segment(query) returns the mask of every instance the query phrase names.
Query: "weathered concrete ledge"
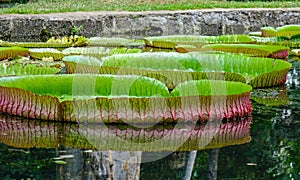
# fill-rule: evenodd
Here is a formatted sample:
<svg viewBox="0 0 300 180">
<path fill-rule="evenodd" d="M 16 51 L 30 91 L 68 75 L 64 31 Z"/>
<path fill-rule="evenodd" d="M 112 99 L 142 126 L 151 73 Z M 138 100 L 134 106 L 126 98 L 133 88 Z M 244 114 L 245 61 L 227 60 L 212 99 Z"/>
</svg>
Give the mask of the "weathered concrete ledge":
<svg viewBox="0 0 300 180">
<path fill-rule="evenodd" d="M 271 26 L 276 27 L 289 24 L 300 24 L 300 8 L 291 8 L 279 9 L 275 9 L 212 9 L 198 10 L 176 11 L 162 11 L 140 12 L 131 12 L 117 11 L 111 12 L 107 11 L 101 12 L 87 12 L 65 13 L 49 14 L 27 15 L 18 15 L 14 14 L 8 15 L 0 15 L 0 39 L 14 41 L 39 41 L 52 35 L 59 36 L 68 35 L 73 27 L 83 27 L 78 34 L 90 37 L 97 36 L 110 37 L 142 38 L 148 36 L 183 34 L 192 35 L 207 35 L 236 34 L 247 33 L 253 31 L 259 31 L 262 26 Z"/>
</svg>

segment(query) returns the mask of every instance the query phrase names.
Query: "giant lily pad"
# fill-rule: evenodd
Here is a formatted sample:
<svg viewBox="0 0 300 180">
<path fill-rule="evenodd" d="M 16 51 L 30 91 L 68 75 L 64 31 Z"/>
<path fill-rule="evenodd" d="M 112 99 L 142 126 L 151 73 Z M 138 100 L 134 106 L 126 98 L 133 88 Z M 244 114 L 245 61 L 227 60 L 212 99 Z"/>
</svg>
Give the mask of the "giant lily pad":
<svg viewBox="0 0 300 180">
<path fill-rule="evenodd" d="M 280 46 L 265 45 L 247 44 L 214 44 L 210 45 L 206 45 L 202 48 L 215 50 L 217 51 L 228 52 L 232 53 L 245 54 L 256 57 L 260 57 L 277 58 L 286 58 L 288 55 L 289 48 Z"/>
<path fill-rule="evenodd" d="M 109 49 L 108 49 L 104 47 L 71 47 L 63 50 L 62 53 L 65 55 L 82 55 L 91 56 L 95 57 L 100 58 L 104 56 L 108 56 L 109 54 Z"/>
<path fill-rule="evenodd" d="M 30 48 L 60 48 L 75 47 L 86 46 L 88 41 L 87 38 L 86 38 L 82 36 L 72 36 L 68 37 L 64 36 L 66 37 L 60 37 L 58 38 L 54 37 L 50 38 L 47 42 L 10 42 L 4 41 L 0 42 L 0 46 L 9 47 L 14 46 Z"/>
<path fill-rule="evenodd" d="M 300 39 L 299 37 L 290 39 L 288 39 L 280 37 L 253 37 L 257 42 L 257 44 L 269 45 L 282 46 L 293 48 L 299 48 L 300 46 Z"/>
<path fill-rule="evenodd" d="M 62 51 L 63 54 L 68 55 L 81 55 L 90 56 L 94 57 L 99 58 L 110 55 L 117 54 L 136 53 L 138 53 L 142 51 L 141 49 L 133 48 L 115 48 L 97 47 L 70 47 L 72 48 L 67 48 Z"/>
<path fill-rule="evenodd" d="M 275 28 L 271 27 L 263 27 L 261 28 L 262 36 L 265 37 L 285 37 L 289 39 L 291 39 L 293 36 L 298 35 L 300 34 L 300 25 L 286 25 L 284 26 Z"/>
<path fill-rule="evenodd" d="M 6 59 L 10 59 L 14 58 L 18 56 L 24 56 L 28 54 L 29 53 L 28 49 L 23 48 L 19 47 L 0 47 L 0 61 Z"/>
<path fill-rule="evenodd" d="M 147 128 L 138 128 L 127 125 L 114 125 L 90 123 L 82 123 L 78 124 L 70 123 L 46 122 L 36 120 L 24 119 L 20 119 L 16 117 L 6 116 L 0 114 L 0 142 L 18 148 L 56 148 L 61 145 L 76 148 L 90 149 L 99 151 L 103 150 L 132 151 L 146 151 L 150 152 L 163 151 L 186 151 L 219 148 L 232 145 L 244 144 L 251 140 L 249 131 L 251 122 L 251 117 L 245 118 L 231 122 L 221 123 L 216 126 L 209 126 L 208 124 L 186 125 L 160 124 Z"/>
<path fill-rule="evenodd" d="M 130 39 L 124 38 L 115 38 L 97 37 L 91 37 L 90 39 L 89 37 L 89 41 L 88 45 L 91 46 L 96 46 L 113 47 L 129 47 L 144 46 L 144 42 L 141 40 Z"/>
<path fill-rule="evenodd" d="M 246 35 L 231 35 L 211 36 L 202 36 L 182 35 L 171 35 L 167 36 L 163 36 L 151 37 L 144 38 L 145 44 L 148 46 L 162 48 L 174 48 L 179 45 L 192 45 L 198 47 L 200 47 L 206 44 L 223 43 L 255 43 L 255 41 L 250 37 Z"/>
<path fill-rule="evenodd" d="M 114 122 L 129 121 L 135 123 L 143 123 L 165 121 L 176 121 L 180 119 L 195 120 L 203 120 L 215 118 L 228 118 L 248 115 L 251 111 L 250 96 L 251 86 L 242 83 L 221 81 L 192 81 L 178 86 L 170 96 L 167 87 L 160 81 L 150 78 L 138 76 L 90 75 L 86 74 L 76 74 L 72 75 L 63 75 L 25 76 L 0 78 L 0 112 L 31 118 L 49 120 L 85 122 Z M 187 94 L 186 89 L 192 91 Z"/>
<path fill-rule="evenodd" d="M 210 79 L 228 80 L 244 82 L 249 84 L 255 88 L 277 86 L 285 83 L 286 75 L 291 65 L 290 63 L 283 61 L 274 61 L 273 59 L 248 57 L 247 56 L 228 54 L 219 54 L 189 53 L 185 54 L 175 53 L 139 53 L 135 54 L 123 54 L 110 56 L 100 59 L 102 60 L 92 59 L 86 62 L 86 58 L 75 56 L 66 57 L 63 59 L 68 73 L 96 73 L 98 67 L 98 73 L 105 74 L 133 74 L 146 76 L 158 79 L 166 84 L 169 89 L 173 89 L 178 84 L 187 80 Z"/>
<path fill-rule="evenodd" d="M 30 56 L 35 59 L 52 58 L 55 60 L 62 60 L 62 59 L 64 56 L 64 54 L 60 51 L 56 49 L 52 48 L 32 48 L 34 49 L 29 49 L 30 53 Z"/>
<path fill-rule="evenodd" d="M 51 74 L 55 74 L 60 72 L 64 65 L 65 64 L 60 63 L 36 61 L 32 61 L 24 57 L 22 58 L 9 61 L 4 61 L 0 62 L 0 77 L 3 76 L 11 76 L 30 75 L 36 75 Z"/>
</svg>

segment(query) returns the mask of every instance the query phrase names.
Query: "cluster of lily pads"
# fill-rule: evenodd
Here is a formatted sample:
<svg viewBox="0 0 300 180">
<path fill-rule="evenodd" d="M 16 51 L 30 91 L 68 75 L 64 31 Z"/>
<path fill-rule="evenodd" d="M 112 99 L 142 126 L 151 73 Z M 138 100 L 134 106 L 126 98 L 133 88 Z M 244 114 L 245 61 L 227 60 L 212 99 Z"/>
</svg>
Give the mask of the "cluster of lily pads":
<svg viewBox="0 0 300 180">
<path fill-rule="evenodd" d="M 0 104 L 0 112 L 29 118 L 60 121 L 93 122 L 132 122 L 136 123 L 161 122 L 172 122 L 182 120 L 202 120 L 240 117 L 251 113 L 250 94 L 253 88 L 264 88 L 281 86 L 285 83 L 287 73 L 291 66 L 287 59 L 290 49 L 295 48 L 291 52 L 295 55 L 299 54 L 300 40 L 300 25 L 288 25 L 276 29 L 268 27 L 261 28 L 261 32 L 248 35 L 199 36 L 185 35 L 178 35 L 151 37 L 147 37 L 142 40 L 136 40 L 121 38 L 105 38 L 99 37 L 87 38 L 79 36 L 52 38 L 47 42 L 0 42 Z"/>
</svg>

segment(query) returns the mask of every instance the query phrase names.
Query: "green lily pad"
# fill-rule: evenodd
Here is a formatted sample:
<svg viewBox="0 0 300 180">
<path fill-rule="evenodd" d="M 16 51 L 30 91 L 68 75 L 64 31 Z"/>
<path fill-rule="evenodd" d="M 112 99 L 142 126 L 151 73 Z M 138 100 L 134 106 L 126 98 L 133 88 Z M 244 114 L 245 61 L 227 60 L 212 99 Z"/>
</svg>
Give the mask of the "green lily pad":
<svg viewBox="0 0 300 180">
<path fill-rule="evenodd" d="M 86 46 L 88 42 L 87 38 L 86 38 L 82 36 L 71 36 L 69 37 L 54 37 L 50 38 L 47 42 L 10 42 L 4 41 L 0 42 L 0 46 L 6 47 L 10 47 L 15 46 L 29 48 L 58 48 L 77 47 Z"/>
<path fill-rule="evenodd" d="M 97 73 L 97 67 L 100 74 L 132 74 L 141 75 L 157 79 L 165 83 L 169 89 L 173 89 L 179 83 L 190 80 L 209 79 L 223 80 L 238 81 L 247 83 L 255 88 L 262 87 L 268 87 L 277 86 L 285 83 L 286 75 L 291 65 L 290 63 L 284 61 L 265 58 L 258 58 L 239 55 L 229 54 L 205 53 L 192 53 L 182 54 L 172 52 L 174 53 L 147 53 L 125 54 L 114 55 L 102 58 L 101 60 L 94 59 L 93 62 L 86 63 L 85 58 L 71 57 L 66 57 L 62 60 L 66 63 L 66 68 L 68 73 Z"/>
<path fill-rule="evenodd" d="M 293 36 L 298 35 L 300 34 L 300 25 L 286 25 L 284 26 L 275 28 L 271 27 L 261 27 L 262 37 L 285 37 L 289 39 L 291 39 Z"/>
<path fill-rule="evenodd" d="M 8 59 L 12 59 L 19 56 L 25 56 L 29 54 L 29 53 L 28 49 L 23 48 L 19 47 L 0 47 L 0 61 L 3 60 Z"/>
<path fill-rule="evenodd" d="M 255 41 L 250 37 L 246 35 L 231 35 L 211 36 L 202 36 L 182 35 L 171 35 L 167 36 L 163 36 L 151 37 L 144 38 L 145 44 L 148 46 L 162 48 L 169 48 L 174 49 L 176 46 L 181 45 L 191 45 L 196 47 L 200 47 L 206 44 L 223 43 L 255 43 Z"/>
<path fill-rule="evenodd" d="M 82 55 L 95 57 L 100 59 L 102 57 L 115 54 L 119 54 L 134 53 L 138 53 L 142 52 L 142 50 L 137 48 L 115 48 L 97 47 L 70 47 L 72 48 L 67 48 L 62 51 L 63 54 L 68 55 Z"/>
<path fill-rule="evenodd" d="M 92 37 L 88 39 L 90 40 L 89 41 L 88 45 L 91 46 L 96 46 L 113 47 L 132 47 L 143 46 L 145 45 L 143 41 L 142 40 L 138 40 L 123 38 L 115 38 L 97 37 Z"/>
<path fill-rule="evenodd" d="M 257 42 L 257 44 L 270 45 L 278 46 L 282 46 L 292 48 L 300 48 L 300 38 L 290 39 L 286 39 L 279 37 L 253 37 Z"/>
<path fill-rule="evenodd" d="M 52 48 L 36 48 L 32 49 L 29 49 L 30 55 L 32 57 L 35 59 L 52 58 L 55 60 L 62 60 L 62 59 L 64 56 L 64 54 L 60 51 L 56 49 Z"/>
<path fill-rule="evenodd" d="M 245 54 L 256 57 L 260 57 L 277 58 L 287 58 L 288 54 L 289 48 L 280 46 L 267 45 L 247 44 L 213 44 L 211 45 L 206 45 L 202 47 L 205 49 L 211 49 L 216 51 L 220 51 L 234 53 L 241 54 Z"/>
<path fill-rule="evenodd" d="M 0 77 L 7 76 L 12 76 L 31 75 L 36 75 L 51 74 L 55 74 L 59 73 L 64 66 L 64 64 L 60 63 L 52 62 L 34 61 L 24 58 L 20 59 L 17 59 L 9 61 L 4 61 L 0 62 Z"/>
<path fill-rule="evenodd" d="M 160 81 L 150 78 L 131 75 L 124 76 L 108 75 L 75 74 L 71 75 L 55 75 L 7 77 L 0 79 L 0 112 L 21 116 L 29 118 L 48 120 L 82 122 L 101 122 L 112 123 L 129 122 L 134 123 L 173 122 L 182 119 L 186 119 L 194 121 L 200 120 L 229 118 L 248 115 L 251 111 L 250 96 L 251 87 L 245 84 L 237 82 L 217 81 L 207 81 L 209 80 L 187 82 L 179 86 L 180 88 L 174 90 L 177 92 L 186 92 L 180 90 L 188 88 L 193 94 L 185 94 L 179 95 L 173 92 L 170 97 L 167 87 Z M 200 89 L 211 89 L 211 93 L 208 94 Z"/>
</svg>

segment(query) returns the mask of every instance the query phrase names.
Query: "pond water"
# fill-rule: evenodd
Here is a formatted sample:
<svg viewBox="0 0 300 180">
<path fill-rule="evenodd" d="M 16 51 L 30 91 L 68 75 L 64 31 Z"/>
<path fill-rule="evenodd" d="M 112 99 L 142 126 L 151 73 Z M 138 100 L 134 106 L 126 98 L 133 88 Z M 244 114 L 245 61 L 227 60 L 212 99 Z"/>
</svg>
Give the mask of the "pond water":
<svg viewBox="0 0 300 180">
<path fill-rule="evenodd" d="M 260 179 L 300 179 L 300 80 L 299 76 L 300 70 L 300 61 L 290 56 L 289 61 L 294 65 L 288 74 L 286 86 L 273 90 L 255 90 L 251 101 L 253 108 L 252 117 L 210 125 L 200 124 L 193 128 L 183 125 L 160 125 L 156 127 L 143 129 L 126 126 L 110 126 L 83 124 L 69 124 L 33 121 L 7 116 L 0 113 L 0 179 L 145 179 Z M 191 130 L 187 138 L 185 135 L 186 129 Z M 130 145 L 126 144 L 127 140 Z"/>
</svg>

